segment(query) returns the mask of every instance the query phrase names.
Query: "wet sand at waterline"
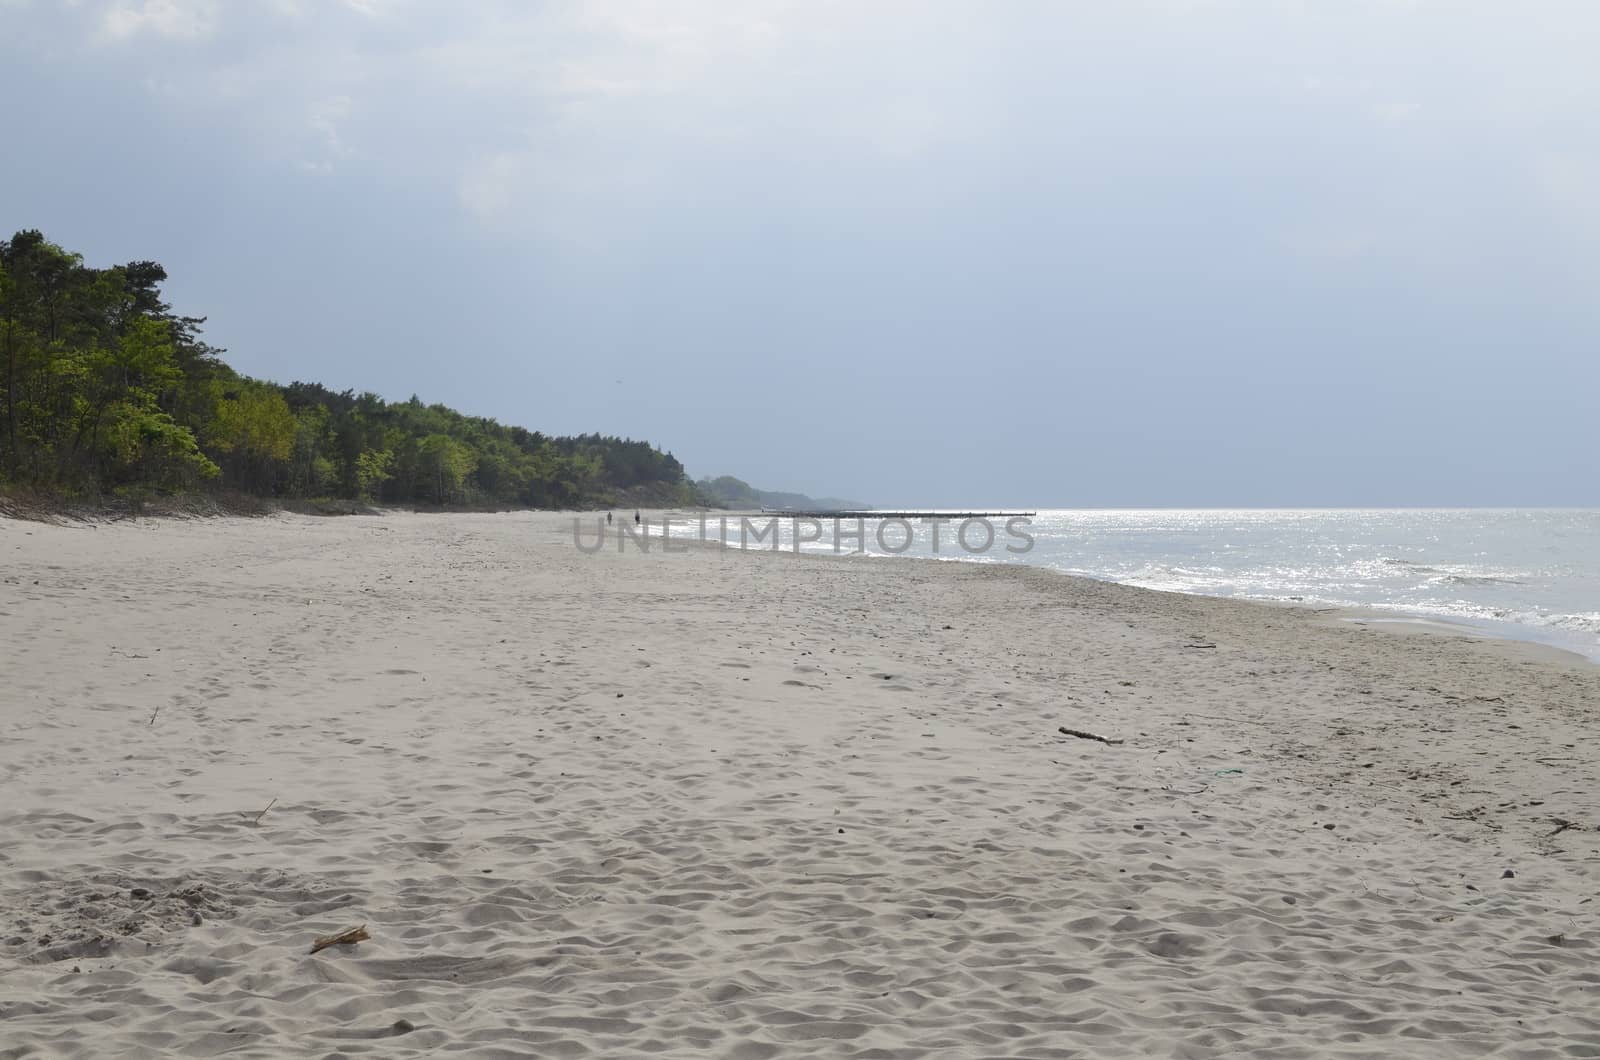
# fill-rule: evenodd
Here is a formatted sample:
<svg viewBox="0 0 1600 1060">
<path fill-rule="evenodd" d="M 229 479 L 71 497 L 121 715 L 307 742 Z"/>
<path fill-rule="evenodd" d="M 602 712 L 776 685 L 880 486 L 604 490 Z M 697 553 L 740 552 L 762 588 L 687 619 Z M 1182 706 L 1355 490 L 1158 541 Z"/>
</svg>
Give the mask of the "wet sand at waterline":
<svg viewBox="0 0 1600 1060">
<path fill-rule="evenodd" d="M 0 521 L 0 1055 L 735 1057 L 1600 1056 L 1600 780 L 1593 752 L 1600 666 L 1523 645 L 1452 635 L 1401 636 L 1310 610 L 1168 594 L 996 565 L 693 551 L 585 555 L 573 546 L 571 516 L 513 514 L 137 521 L 92 527 Z M 309 954 L 314 939 L 362 925 L 370 938 Z"/>
</svg>

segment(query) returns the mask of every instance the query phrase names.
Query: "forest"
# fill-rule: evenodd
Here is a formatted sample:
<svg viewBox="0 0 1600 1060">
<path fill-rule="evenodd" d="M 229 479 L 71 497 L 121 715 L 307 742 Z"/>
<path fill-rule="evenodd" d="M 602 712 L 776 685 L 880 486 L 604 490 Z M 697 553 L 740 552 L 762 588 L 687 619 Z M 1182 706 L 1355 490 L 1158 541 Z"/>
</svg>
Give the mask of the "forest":
<svg viewBox="0 0 1600 1060">
<path fill-rule="evenodd" d="M 333 498 L 400 505 L 564 508 L 622 504 L 695 504 L 701 497 L 678 460 L 645 442 L 593 434 L 559 438 L 420 401 L 388 402 L 372 392 L 334 391 L 314 382 L 280 385 L 239 375 L 201 335 L 205 318 L 179 315 L 162 298 L 166 270 L 151 260 L 96 268 L 31 229 L 0 244 L 0 488 L 36 496 L 95 500 L 200 493 L 243 495 L 271 500 Z"/>
</svg>

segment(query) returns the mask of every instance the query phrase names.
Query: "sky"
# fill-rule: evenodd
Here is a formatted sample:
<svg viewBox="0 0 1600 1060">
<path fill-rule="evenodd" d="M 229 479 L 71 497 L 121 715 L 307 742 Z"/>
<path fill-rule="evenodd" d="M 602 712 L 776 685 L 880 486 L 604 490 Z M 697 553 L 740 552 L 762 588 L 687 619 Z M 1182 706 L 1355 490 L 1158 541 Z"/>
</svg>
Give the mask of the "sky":
<svg viewBox="0 0 1600 1060">
<path fill-rule="evenodd" d="M 897 505 L 1127 506 L 1600 505 L 1600 6 L 1589 0 L 1065 0 L 1026 2 L 704 0 L 433 3 L 420 0 L 0 0 L 0 229 L 34 228 L 97 265 L 152 258 L 166 266 L 175 309 L 209 317 L 207 337 L 247 374 L 434 402 L 550 433 L 600 432 L 650 440 L 702 475 L 734 474 L 757 485 Z"/>
</svg>

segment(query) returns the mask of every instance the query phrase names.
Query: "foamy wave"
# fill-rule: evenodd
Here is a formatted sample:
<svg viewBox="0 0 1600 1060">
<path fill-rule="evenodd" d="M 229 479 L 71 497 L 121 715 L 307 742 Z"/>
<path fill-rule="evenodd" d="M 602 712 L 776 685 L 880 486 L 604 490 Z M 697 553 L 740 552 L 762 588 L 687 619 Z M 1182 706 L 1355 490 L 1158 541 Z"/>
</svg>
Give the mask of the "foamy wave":
<svg viewBox="0 0 1600 1060">
<path fill-rule="evenodd" d="M 1475 624 L 1503 636 L 1523 637 L 1569 646 L 1600 659 L 1600 549 L 1600 512 L 1404 511 L 1242 512 L 1055 512 L 1040 521 L 1038 554 L 1026 560 L 1109 580 L 1165 591 L 1381 609 L 1386 612 Z"/>
<path fill-rule="evenodd" d="M 1400 567 L 1419 573 L 1430 574 L 1444 573 L 1435 567 L 1398 558 L 1384 557 L 1379 562 L 1385 566 Z"/>
<path fill-rule="evenodd" d="M 1571 614 L 1547 614 L 1525 611 L 1516 611 L 1502 616 L 1502 620 L 1515 622 L 1521 624 L 1578 633 L 1589 634 L 1600 637 L 1600 612 L 1594 612 Z"/>
<path fill-rule="evenodd" d="M 1506 576 L 1490 575 L 1471 575 L 1449 574 L 1437 579 L 1438 583 L 1468 586 L 1508 585 L 1519 586 L 1528 584 L 1524 579 Z"/>
<path fill-rule="evenodd" d="M 1457 601 L 1421 601 L 1371 605 L 1383 610 L 1434 616 L 1470 622 L 1510 624 L 1600 640 L 1600 612 L 1552 613 L 1528 609 L 1498 608 Z"/>
</svg>

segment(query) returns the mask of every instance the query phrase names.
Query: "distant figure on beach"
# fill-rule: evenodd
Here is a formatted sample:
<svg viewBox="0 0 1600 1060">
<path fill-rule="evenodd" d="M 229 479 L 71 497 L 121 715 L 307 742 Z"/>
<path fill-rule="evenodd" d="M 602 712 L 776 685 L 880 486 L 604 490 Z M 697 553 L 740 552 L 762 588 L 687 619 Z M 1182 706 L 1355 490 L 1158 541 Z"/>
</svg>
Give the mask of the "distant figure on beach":
<svg viewBox="0 0 1600 1060">
<path fill-rule="evenodd" d="M 608 526 L 612 525 L 613 519 L 613 515 L 611 512 L 607 512 L 607 524 Z"/>
<path fill-rule="evenodd" d="M 635 517 L 635 521 L 636 525 L 639 525 L 641 521 L 641 517 L 639 511 L 636 510 Z"/>
</svg>

